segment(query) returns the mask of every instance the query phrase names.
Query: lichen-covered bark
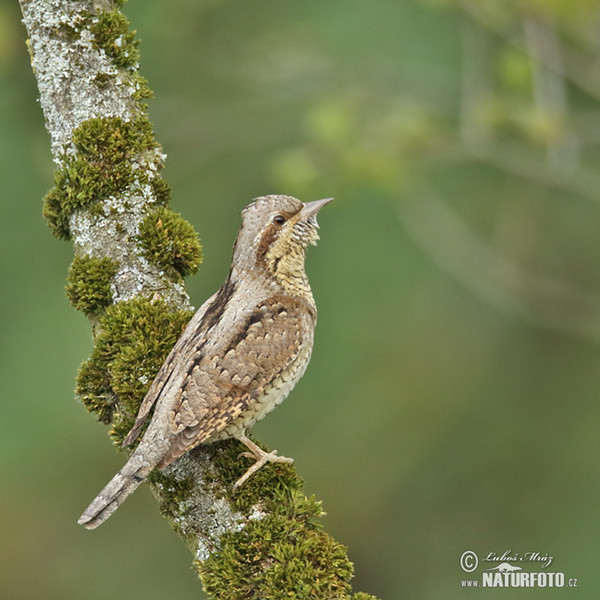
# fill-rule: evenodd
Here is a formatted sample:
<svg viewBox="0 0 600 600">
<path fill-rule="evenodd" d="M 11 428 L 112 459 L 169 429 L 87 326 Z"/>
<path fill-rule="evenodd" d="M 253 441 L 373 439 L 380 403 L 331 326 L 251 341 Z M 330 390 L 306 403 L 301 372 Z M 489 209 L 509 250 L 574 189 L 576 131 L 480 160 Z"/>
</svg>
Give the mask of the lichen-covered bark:
<svg viewBox="0 0 600 600">
<path fill-rule="evenodd" d="M 111 437 L 120 445 L 155 374 L 192 313 L 182 279 L 197 270 L 202 251 L 192 227 L 169 208 L 170 190 L 159 173 L 165 158 L 154 138 L 143 100 L 151 95 L 139 72 L 137 43 L 125 17 L 119 12 L 123 0 L 19 0 L 29 37 L 28 44 L 56 167 L 54 186 L 44 199 L 44 214 L 56 237 L 72 240 L 75 257 L 69 273 L 67 292 L 71 303 L 90 318 L 96 342 L 91 357 L 83 363 L 77 378 L 77 393 L 85 406 L 111 427 Z M 262 469 L 232 498 L 231 485 L 248 467 L 238 457 L 238 443 L 231 440 L 192 450 L 165 471 L 152 473 L 148 480 L 162 512 L 189 547 L 207 591 L 217 599 L 313 598 L 320 600 L 349 597 L 353 567 L 341 545 L 319 529 L 320 503 L 301 494 L 301 482 L 291 466 L 275 464 Z M 355 597 L 365 600 L 373 597 L 361 593 Z"/>
</svg>

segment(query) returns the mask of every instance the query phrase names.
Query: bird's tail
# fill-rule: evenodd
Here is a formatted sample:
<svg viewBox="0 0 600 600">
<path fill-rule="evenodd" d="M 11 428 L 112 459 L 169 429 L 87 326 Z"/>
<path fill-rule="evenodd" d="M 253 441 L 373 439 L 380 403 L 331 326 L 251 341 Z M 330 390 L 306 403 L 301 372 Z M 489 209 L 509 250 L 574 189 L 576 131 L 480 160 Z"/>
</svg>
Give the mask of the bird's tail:
<svg viewBox="0 0 600 600">
<path fill-rule="evenodd" d="M 134 491 L 153 469 L 155 465 L 143 459 L 140 453 L 136 451 L 124 466 L 101 491 L 79 518 L 78 523 L 89 529 L 94 529 L 108 519 L 126 499 Z"/>
</svg>

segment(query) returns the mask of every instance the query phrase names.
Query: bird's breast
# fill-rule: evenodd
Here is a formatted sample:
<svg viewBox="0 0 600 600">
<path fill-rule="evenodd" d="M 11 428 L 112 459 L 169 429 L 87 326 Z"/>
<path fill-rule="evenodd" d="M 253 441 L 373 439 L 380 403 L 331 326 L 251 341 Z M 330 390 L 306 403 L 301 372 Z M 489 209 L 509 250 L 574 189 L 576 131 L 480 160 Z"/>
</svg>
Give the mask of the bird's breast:
<svg viewBox="0 0 600 600">
<path fill-rule="evenodd" d="M 294 360 L 258 394 L 251 400 L 246 409 L 240 416 L 217 435 L 212 441 L 233 437 L 239 432 L 243 433 L 264 417 L 277 406 L 284 401 L 303 375 L 309 363 L 312 350 L 312 343 L 306 345 Z"/>
</svg>

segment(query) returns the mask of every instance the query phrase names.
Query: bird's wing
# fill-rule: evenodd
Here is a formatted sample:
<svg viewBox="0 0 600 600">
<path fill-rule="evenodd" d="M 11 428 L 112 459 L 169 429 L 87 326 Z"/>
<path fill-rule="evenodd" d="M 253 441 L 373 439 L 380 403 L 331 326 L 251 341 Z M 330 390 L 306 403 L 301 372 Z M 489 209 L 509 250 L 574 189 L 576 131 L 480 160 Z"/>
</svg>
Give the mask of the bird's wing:
<svg viewBox="0 0 600 600">
<path fill-rule="evenodd" d="M 213 437 L 234 421 L 263 393 L 266 387 L 289 367 L 312 341 L 315 313 L 306 301 L 288 296 L 277 296 L 258 304 L 246 318 L 234 324 L 215 352 L 201 357 L 188 365 L 188 376 L 183 384 L 179 400 L 173 407 L 169 419 L 172 432 L 175 436 L 171 448 L 157 467 L 163 468 L 195 446 Z"/>
<path fill-rule="evenodd" d="M 140 406 L 135 423 L 123 442 L 123 446 L 129 445 L 136 440 L 153 406 L 167 384 L 176 373 L 176 368 L 179 362 L 179 357 L 193 346 L 198 346 L 202 344 L 202 336 L 206 328 L 202 326 L 204 318 L 219 297 L 220 290 L 209 298 L 196 312 L 180 336 L 161 367 L 156 377 L 148 390 Z"/>
</svg>

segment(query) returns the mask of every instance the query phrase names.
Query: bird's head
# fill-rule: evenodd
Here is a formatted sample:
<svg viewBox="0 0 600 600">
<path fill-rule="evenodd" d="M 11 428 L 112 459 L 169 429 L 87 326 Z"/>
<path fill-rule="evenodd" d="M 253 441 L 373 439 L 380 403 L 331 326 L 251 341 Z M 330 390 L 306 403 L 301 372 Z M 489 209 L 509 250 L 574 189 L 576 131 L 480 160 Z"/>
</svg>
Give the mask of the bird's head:
<svg viewBox="0 0 600 600">
<path fill-rule="evenodd" d="M 326 204 L 330 202 L 331 198 L 304 203 L 294 197 L 281 195 L 270 195 L 257 198 L 242 211 L 242 223 L 234 249 L 233 266 L 245 266 L 244 271 L 253 272 L 262 271 L 282 285 L 288 292 L 290 287 L 306 281 L 304 266 L 305 249 L 311 244 L 315 245 L 319 238 L 318 233 L 317 213 Z"/>
</svg>

